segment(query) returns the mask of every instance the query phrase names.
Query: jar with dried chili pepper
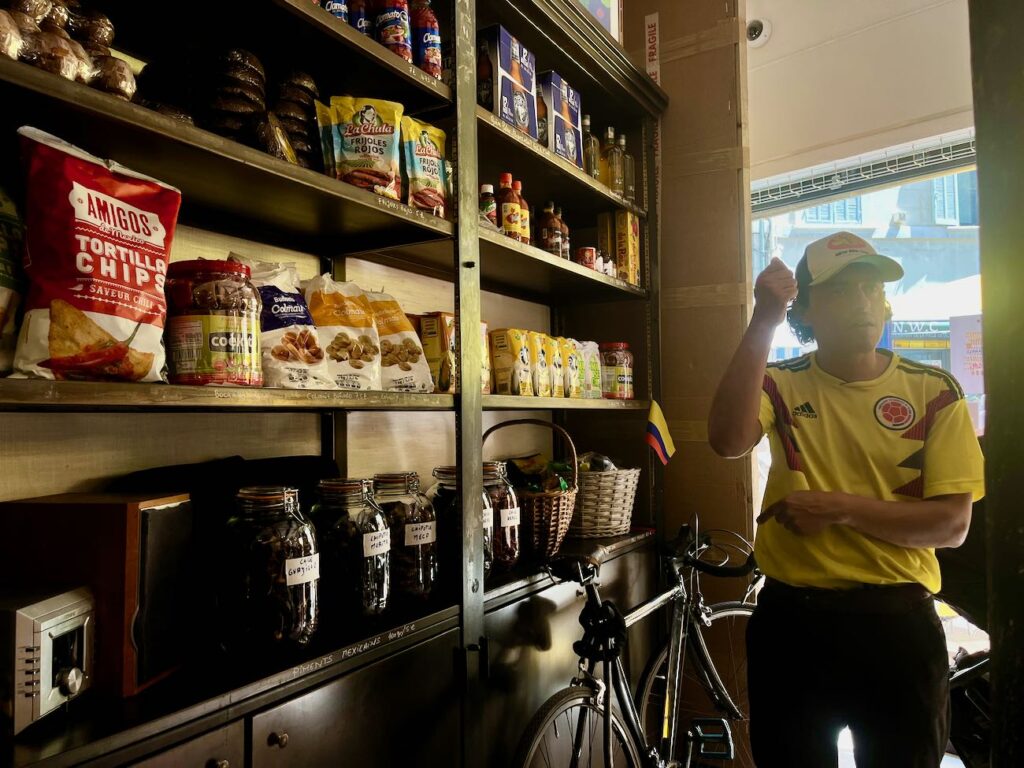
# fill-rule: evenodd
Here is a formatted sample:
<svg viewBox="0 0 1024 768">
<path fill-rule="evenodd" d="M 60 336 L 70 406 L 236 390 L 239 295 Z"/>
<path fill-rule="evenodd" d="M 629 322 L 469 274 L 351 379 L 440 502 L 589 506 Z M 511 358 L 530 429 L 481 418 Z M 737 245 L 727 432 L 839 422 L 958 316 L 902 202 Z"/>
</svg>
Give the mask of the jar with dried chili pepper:
<svg viewBox="0 0 1024 768">
<path fill-rule="evenodd" d="M 442 578 L 446 591 L 457 599 L 462 557 L 462 513 L 457 490 L 458 468 L 453 466 L 436 467 L 432 472 L 437 481 L 427 492 L 436 514 L 439 528 L 439 550 Z M 481 522 L 483 529 L 483 552 L 485 577 L 490 574 L 493 562 L 493 512 L 487 492 L 482 492 L 480 499 Z"/>
<path fill-rule="evenodd" d="M 521 514 L 516 493 L 507 475 L 507 464 L 503 461 L 483 463 L 483 485 L 492 507 L 495 527 L 493 547 L 495 567 L 504 570 L 511 570 L 518 562 L 521 554 L 520 535 Z"/>
<path fill-rule="evenodd" d="M 335 624 L 355 611 L 367 616 L 380 615 L 388 606 L 390 590 L 390 560 L 391 540 L 389 527 L 383 511 L 374 501 L 372 481 L 367 479 L 328 479 L 319 481 L 318 499 L 310 514 L 319 536 L 323 557 L 322 602 Z"/>
<path fill-rule="evenodd" d="M 224 570 L 219 581 L 223 644 L 230 650 L 253 651 L 269 648 L 306 646 L 316 632 L 319 621 L 319 548 L 313 525 L 300 513 L 297 489 L 276 486 L 242 488 L 237 494 L 235 514 L 227 521 L 224 549 Z"/>
<path fill-rule="evenodd" d="M 386 516 L 391 532 L 391 553 L 393 586 L 396 596 L 408 599 L 427 599 L 431 594 L 438 576 L 437 523 L 435 511 L 429 499 L 421 493 L 418 474 L 414 472 L 375 474 L 373 481 L 374 499 Z"/>
</svg>

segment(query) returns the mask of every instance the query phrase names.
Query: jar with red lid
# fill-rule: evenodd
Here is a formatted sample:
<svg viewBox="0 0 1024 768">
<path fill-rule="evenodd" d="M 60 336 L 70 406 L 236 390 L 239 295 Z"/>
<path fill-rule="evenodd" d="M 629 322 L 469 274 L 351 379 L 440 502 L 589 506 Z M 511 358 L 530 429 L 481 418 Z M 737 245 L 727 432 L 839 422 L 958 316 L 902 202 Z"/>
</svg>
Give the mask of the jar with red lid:
<svg viewBox="0 0 1024 768">
<path fill-rule="evenodd" d="M 166 289 L 168 308 L 166 339 L 170 383 L 178 384 L 207 385 L 262 386 L 259 318 L 261 310 L 260 293 L 251 283 L 249 266 L 237 262 L 201 259 L 172 263 L 169 268 Z"/>
<path fill-rule="evenodd" d="M 634 359 L 627 343 L 622 342 L 600 344 L 601 359 L 602 391 L 604 399 L 629 400 L 634 399 L 633 373 Z"/>
</svg>

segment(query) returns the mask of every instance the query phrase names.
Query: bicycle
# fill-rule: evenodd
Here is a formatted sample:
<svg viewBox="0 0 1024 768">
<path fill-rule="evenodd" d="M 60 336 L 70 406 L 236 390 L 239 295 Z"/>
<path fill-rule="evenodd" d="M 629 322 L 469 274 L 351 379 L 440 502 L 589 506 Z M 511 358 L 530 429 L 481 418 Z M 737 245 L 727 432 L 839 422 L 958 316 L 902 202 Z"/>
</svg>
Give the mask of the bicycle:
<svg viewBox="0 0 1024 768">
<path fill-rule="evenodd" d="M 551 696 L 538 710 L 524 732 L 513 766 L 527 768 L 561 766 L 625 766 L 629 768 L 695 768 L 707 760 L 728 760 L 748 755 L 745 650 L 740 660 L 720 667 L 712 659 L 708 639 L 713 630 L 724 640 L 744 648 L 745 625 L 754 608 L 752 600 L 760 580 L 750 543 L 736 534 L 717 530 L 735 539 L 721 543 L 684 525 L 665 560 L 671 587 L 623 616 L 612 602 L 601 600 L 596 581 L 601 561 L 601 548 L 587 555 L 556 560 L 548 568 L 554 580 L 577 582 L 587 597 L 579 618 L 585 635 L 572 646 L 580 658 L 578 674 L 567 687 Z M 653 656 L 641 680 L 636 702 L 631 695 L 620 657 L 628 627 L 671 604 L 672 614 L 668 644 Z M 706 606 L 700 589 L 699 574 L 727 577 L 754 576 L 742 600 Z M 688 717 L 682 712 L 680 695 L 686 682 L 684 656 L 690 655 L 691 681 L 704 689 L 719 717 Z M 737 552 L 745 558 L 741 565 L 727 564 Z M 701 559 L 719 554 L 718 563 Z M 679 722 L 689 723 L 680 735 Z M 594 675 L 601 663 L 602 677 Z"/>
</svg>

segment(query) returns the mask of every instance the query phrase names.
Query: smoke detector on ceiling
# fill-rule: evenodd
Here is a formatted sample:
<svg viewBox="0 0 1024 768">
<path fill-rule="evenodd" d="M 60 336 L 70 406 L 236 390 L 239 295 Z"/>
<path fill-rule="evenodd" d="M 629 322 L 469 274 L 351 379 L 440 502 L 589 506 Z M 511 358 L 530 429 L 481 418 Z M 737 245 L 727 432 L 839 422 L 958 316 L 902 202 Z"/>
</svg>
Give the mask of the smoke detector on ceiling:
<svg viewBox="0 0 1024 768">
<path fill-rule="evenodd" d="M 766 19 L 753 19 L 748 22 L 746 29 L 747 40 L 750 48 L 758 48 L 767 43 L 771 36 L 772 28 L 771 22 Z"/>
</svg>

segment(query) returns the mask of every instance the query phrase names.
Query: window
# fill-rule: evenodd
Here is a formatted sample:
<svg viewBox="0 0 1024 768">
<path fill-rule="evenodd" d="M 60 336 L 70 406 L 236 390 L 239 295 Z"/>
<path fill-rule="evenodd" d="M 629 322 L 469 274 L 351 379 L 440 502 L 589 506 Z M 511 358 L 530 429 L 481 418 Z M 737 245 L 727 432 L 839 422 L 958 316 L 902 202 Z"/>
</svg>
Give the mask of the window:
<svg viewBox="0 0 1024 768">
<path fill-rule="evenodd" d="M 955 175 L 948 175 L 933 180 L 933 201 L 934 223 L 938 225 L 959 225 L 958 207 L 957 184 Z"/>
<path fill-rule="evenodd" d="M 809 208 L 804 211 L 804 222 L 811 224 L 860 224 L 862 220 L 861 205 L 861 196 L 857 196 Z"/>
<path fill-rule="evenodd" d="M 957 199 L 959 215 L 959 225 L 964 226 L 975 226 L 979 225 L 978 214 L 978 188 L 976 171 L 970 171 L 956 175 L 957 191 Z"/>
</svg>

